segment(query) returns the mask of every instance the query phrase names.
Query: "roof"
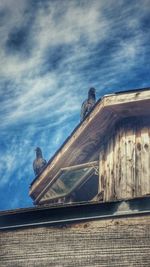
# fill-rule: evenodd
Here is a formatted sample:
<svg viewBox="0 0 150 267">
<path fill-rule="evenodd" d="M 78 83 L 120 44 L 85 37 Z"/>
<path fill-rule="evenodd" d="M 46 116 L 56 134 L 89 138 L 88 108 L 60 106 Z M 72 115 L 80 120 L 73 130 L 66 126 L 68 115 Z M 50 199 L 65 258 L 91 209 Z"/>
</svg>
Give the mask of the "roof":
<svg viewBox="0 0 150 267">
<path fill-rule="evenodd" d="M 150 115 L 150 88 L 146 88 L 144 89 L 140 89 L 122 92 L 115 93 L 110 95 L 105 95 L 102 99 L 98 100 L 96 104 L 93 109 L 83 122 L 80 123 L 66 140 L 61 147 L 54 155 L 49 161 L 47 165 L 40 175 L 32 182 L 29 194 L 35 200 L 40 200 L 44 193 L 45 188 L 47 188 L 51 182 L 57 175 L 61 168 L 67 167 L 84 163 L 98 160 L 99 154 L 99 150 L 97 149 L 105 136 L 119 120 L 135 116 Z"/>
<path fill-rule="evenodd" d="M 0 212 L 0 231 L 7 230 L 13 230 L 24 227 L 34 227 L 52 226 L 56 227 L 56 226 L 60 227 L 65 226 L 70 223 L 77 223 L 92 220 L 98 219 L 113 218 L 123 217 L 134 216 L 150 215 L 150 197 L 146 196 L 148 197 L 143 197 L 121 201 L 117 201 L 102 203 L 80 203 L 65 205 L 59 205 L 51 207 L 38 207 L 22 209 L 12 210 Z"/>
</svg>

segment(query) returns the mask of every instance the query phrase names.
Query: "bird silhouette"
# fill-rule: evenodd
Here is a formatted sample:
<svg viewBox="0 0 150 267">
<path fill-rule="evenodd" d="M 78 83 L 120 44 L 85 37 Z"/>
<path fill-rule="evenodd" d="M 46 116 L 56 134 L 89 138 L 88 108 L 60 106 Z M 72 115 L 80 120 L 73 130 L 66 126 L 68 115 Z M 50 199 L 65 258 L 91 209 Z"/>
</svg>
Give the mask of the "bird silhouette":
<svg viewBox="0 0 150 267">
<path fill-rule="evenodd" d="M 36 153 L 36 157 L 34 161 L 33 162 L 33 169 L 36 176 L 39 175 L 47 163 L 45 159 L 44 159 L 42 155 L 42 151 L 40 147 L 38 147 L 35 149 Z"/>
<path fill-rule="evenodd" d="M 96 101 L 95 90 L 96 92 L 95 88 L 90 88 L 88 92 L 88 98 L 82 103 L 80 116 L 80 120 L 83 121 L 85 117 L 86 117 L 93 107 L 95 105 Z"/>
</svg>

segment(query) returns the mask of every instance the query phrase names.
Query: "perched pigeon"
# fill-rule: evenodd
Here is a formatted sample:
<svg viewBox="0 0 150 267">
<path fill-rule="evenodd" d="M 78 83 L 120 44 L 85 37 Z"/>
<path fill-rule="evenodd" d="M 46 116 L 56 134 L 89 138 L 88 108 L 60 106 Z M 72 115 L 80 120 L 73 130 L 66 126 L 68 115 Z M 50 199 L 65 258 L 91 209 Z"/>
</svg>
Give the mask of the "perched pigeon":
<svg viewBox="0 0 150 267">
<path fill-rule="evenodd" d="M 81 112 L 80 117 L 81 121 L 86 117 L 93 107 L 95 105 L 96 101 L 95 90 L 96 92 L 95 88 L 90 88 L 88 92 L 88 99 L 83 102 L 81 108 Z"/>
<path fill-rule="evenodd" d="M 42 170 L 47 163 L 45 159 L 43 159 L 42 154 L 42 152 L 40 148 L 38 147 L 35 149 L 36 153 L 36 158 L 33 162 L 33 169 L 36 176 L 40 174 Z"/>
</svg>

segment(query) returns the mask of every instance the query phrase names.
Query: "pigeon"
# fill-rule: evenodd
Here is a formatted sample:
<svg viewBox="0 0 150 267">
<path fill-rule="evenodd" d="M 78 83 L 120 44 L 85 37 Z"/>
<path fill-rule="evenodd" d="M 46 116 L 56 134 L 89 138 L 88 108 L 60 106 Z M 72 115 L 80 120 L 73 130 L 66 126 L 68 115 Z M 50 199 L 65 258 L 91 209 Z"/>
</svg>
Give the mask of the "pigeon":
<svg viewBox="0 0 150 267">
<path fill-rule="evenodd" d="M 85 117 L 86 117 L 93 107 L 95 105 L 96 101 L 95 90 L 96 92 L 95 88 L 90 88 L 88 92 L 88 97 L 82 104 L 81 109 L 80 120 L 83 121 Z"/>
<path fill-rule="evenodd" d="M 35 149 L 36 153 L 36 158 L 33 162 L 33 169 L 36 176 L 39 175 L 47 163 L 45 159 L 43 159 L 42 152 L 42 150 L 38 147 Z"/>
</svg>

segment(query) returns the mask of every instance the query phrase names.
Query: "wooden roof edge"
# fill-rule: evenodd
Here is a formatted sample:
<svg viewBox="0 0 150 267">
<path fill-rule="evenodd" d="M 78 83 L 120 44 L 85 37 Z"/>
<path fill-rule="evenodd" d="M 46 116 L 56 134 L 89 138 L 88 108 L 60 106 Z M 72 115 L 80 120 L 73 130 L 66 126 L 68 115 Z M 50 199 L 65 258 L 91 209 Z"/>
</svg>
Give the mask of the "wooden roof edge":
<svg viewBox="0 0 150 267">
<path fill-rule="evenodd" d="M 119 94 L 126 93 L 130 94 L 130 93 L 144 91 L 150 90 L 150 87 L 144 87 L 142 88 L 136 88 L 127 90 L 119 91 L 115 92 L 115 94 Z"/>
<path fill-rule="evenodd" d="M 95 105 L 91 111 L 88 115 L 83 121 L 78 124 L 72 132 L 61 146 L 55 153 L 51 159 L 48 162 L 41 174 L 36 177 L 35 178 L 32 182 L 30 186 L 30 189 L 29 194 L 32 198 L 32 192 L 33 194 L 34 190 L 41 180 L 42 180 L 46 173 L 46 171 L 50 166 L 51 165 L 55 165 L 55 161 L 57 161 L 58 157 L 65 148 L 66 144 L 68 144 L 68 141 L 73 142 L 73 138 L 71 137 L 77 137 L 82 133 L 88 125 L 94 118 L 98 112 L 99 112 L 105 108 L 108 107 L 115 105 L 131 102 L 145 100 L 147 96 L 150 100 L 150 88 L 143 88 L 141 89 L 135 89 L 128 91 L 124 91 L 116 93 L 105 95 L 97 101 Z M 121 96 L 126 96 L 124 95 L 129 96 L 126 98 Z M 144 93 L 144 97 L 142 96 Z"/>
<path fill-rule="evenodd" d="M 126 92 L 121 94 L 122 93 L 117 93 L 110 95 L 105 95 L 104 97 L 105 101 L 104 105 L 108 107 L 109 106 L 115 106 L 119 104 L 127 104 L 133 102 L 135 102 L 144 101 L 148 99 L 150 100 L 150 87 L 148 90 L 148 88 L 144 90 L 143 89 L 139 90 L 133 90 L 129 93 Z"/>
</svg>

